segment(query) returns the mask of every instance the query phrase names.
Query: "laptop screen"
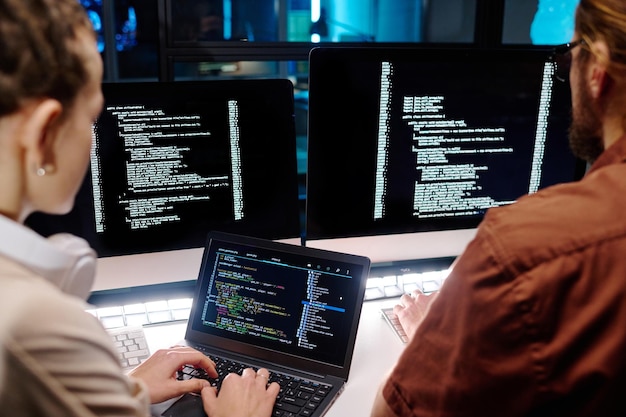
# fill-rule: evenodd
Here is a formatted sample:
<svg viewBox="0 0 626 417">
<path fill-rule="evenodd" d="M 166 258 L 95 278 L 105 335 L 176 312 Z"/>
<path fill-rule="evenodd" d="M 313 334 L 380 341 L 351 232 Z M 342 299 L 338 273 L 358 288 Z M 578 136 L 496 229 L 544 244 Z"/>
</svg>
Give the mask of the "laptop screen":
<svg viewBox="0 0 626 417">
<path fill-rule="evenodd" d="M 367 258 L 260 240 L 242 238 L 239 242 L 220 239 L 219 235 L 210 239 L 205 252 L 191 318 L 192 329 L 212 337 L 211 341 L 230 341 L 255 347 L 263 351 L 319 361 L 333 366 L 342 367 L 350 360 L 370 262 Z M 232 345 L 221 343 L 230 349 Z"/>
</svg>

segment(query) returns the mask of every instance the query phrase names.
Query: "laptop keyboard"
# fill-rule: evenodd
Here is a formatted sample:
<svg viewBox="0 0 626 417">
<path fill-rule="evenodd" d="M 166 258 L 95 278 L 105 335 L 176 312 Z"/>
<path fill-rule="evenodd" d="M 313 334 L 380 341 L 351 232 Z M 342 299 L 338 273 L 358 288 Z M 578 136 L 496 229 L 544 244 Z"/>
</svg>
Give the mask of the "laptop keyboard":
<svg viewBox="0 0 626 417">
<path fill-rule="evenodd" d="M 270 372 L 269 383 L 273 382 L 277 382 L 281 387 L 275 404 L 272 417 L 282 417 L 311 416 L 326 396 L 332 390 L 332 385 L 319 383 L 313 381 L 275 372 Z M 223 378 L 230 373 L 235 373 L 240 374 L 245 369 L 252 366 L 247 365 L 227 359 L 211 355 L 210 358 L 215 362 L 217 371 L 219 376 L 215 379 L 209 377 L 204 370 L 198 369 L 192 366 L 186 366 L 178 372 L 178 379 L 202 378 L 208 380 L 219 391 Z"/>
</svg>

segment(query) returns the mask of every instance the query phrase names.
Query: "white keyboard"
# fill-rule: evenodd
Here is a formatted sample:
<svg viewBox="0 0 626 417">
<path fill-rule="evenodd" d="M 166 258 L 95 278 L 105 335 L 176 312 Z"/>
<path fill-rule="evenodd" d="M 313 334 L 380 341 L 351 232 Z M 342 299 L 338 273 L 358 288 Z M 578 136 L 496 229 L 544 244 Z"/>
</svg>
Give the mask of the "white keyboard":
<svg viewBox="0 0 626 417">
<path fill-rule="evenodd" d="M 380 309 L 383 317 L 390 326 L 396 335 L 404 343 L 408 343 L 408 337 L 397 317 L 393 312 L 393 307 L 385 307 Z"/>
<path fill-rule="evenodd" d="M 144 361 L 151 355 L 147 344 L 145 335 L 142 327 L 130 326 L 125 327 L 106 329 L 111 336 L 118 353 L 121 366 L 127 371 L 132 369 Z"/>
</svg>

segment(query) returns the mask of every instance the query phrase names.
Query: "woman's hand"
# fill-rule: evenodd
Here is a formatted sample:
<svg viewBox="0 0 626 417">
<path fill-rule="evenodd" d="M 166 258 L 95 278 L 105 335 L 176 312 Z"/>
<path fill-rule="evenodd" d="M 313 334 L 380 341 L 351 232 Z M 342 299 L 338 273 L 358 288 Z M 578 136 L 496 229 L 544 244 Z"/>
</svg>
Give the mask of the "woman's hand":
<svg viewBox="0 0 626 417">
<path fill-rule="evenodd" d="M 223 381 L 218 395 L 215 388 L 207 387 L 202 390 L 202 397 L 205 411 L 209 417 L 270 417 L 280 388 L 275 382 L 268 385 L 269 373 L 266 369 L 260 369 L 256 372 L 249 368 L 243 371 L 241 375 L 229 374 Z"/>
<path fill-rule="evenodd" d="M 151 403 L 157 403 L 191 392 L 200 392 L 204 387 L 211 386 L 207 380 L 194 378 L 182 381 L 176 379 L 176 372 L 185 365 L 189 365 L 206 370 L 209 377 L 216 378 L 217 374 L 214 362 L 204 354 L 190 347 L 175 346 L 171 348 L 158 350 L 145 361 L 128 373 L 133 377 L 142 380 L 148 388 Z"/>
</svg>

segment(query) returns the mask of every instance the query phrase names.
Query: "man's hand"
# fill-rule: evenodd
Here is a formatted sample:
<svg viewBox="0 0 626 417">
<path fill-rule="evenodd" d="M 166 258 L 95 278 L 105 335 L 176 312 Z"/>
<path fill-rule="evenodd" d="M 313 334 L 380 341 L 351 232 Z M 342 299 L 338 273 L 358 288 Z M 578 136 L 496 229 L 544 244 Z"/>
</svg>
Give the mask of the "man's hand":
<svg viewBox="0 0 626 417">
<path fill-rule="evenodd" d="M 404 294 L 400 299 L 400 303 L 394 306 L 393 310 L 401 324 L 410 341 L 415 333 L 415 332 L 428 310 L 430 304 L 437 294 L 433 293 L 426 295 L 417 289 L 408 294 Z"/>
</svg>

